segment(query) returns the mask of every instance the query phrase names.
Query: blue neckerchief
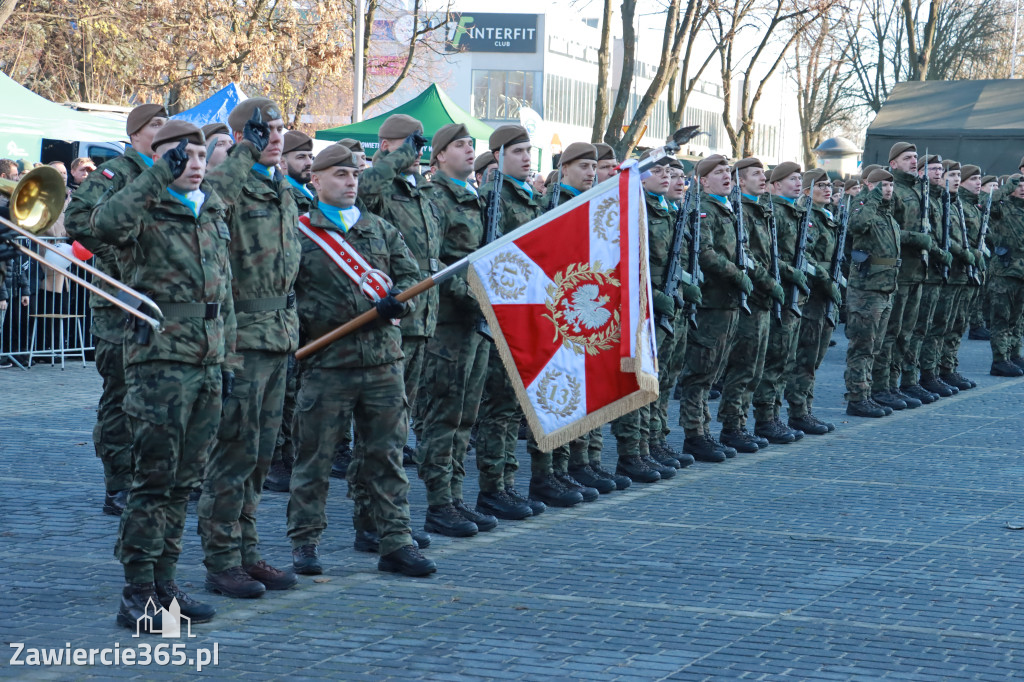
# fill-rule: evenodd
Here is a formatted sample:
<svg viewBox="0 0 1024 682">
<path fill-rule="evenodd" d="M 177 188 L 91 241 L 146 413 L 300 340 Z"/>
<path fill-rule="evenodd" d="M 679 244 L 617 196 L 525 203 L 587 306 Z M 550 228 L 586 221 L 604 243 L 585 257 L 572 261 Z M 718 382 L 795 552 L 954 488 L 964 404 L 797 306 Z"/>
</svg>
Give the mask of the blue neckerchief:
<svg viewBox="0 0 1024 682">
<path fill-rule="evenodd" d="M 286 179 L 290 184 L 301 192 L 308 198 L 313 201 L 313 196 L 311 192 L 303 185 L 297 181 L 293 179 L 290 175 L 286 175 Z"/>
<path fill-rule="evenodd" d="M 317 206 L 325 217 L 344 232 L 347 233 L 354 224 L 359 220 L 360 213 L 357 207 L 353 206 L 347 209 L 343 209 L 325 203 L 321 200 Z"/>
<path fill-rule="evenodd" d="M 450 180 L 459 186 L 474 194 L 475 196 L 479 196 L 478 192 L 476 187 L 467 181 L 459 180 L 458 179 L 449 177 Z"/>
<path fill-rule="evenodd" d="M 708 193 L 708 196 L 718 201 L 722 204 L 727 207 L 731 207 L 728 201 L 727 197 L 719 195 Z"/>
<path fill-rule="evenodd" d="M 821 205 L 823 206 L 819 207 L 821 211 L 827 215 L 829 219 L 834 221 L 834 217 L 832 212 L 826 208 L 825 209 L 825 205 Z"/>
<path fill-rule="evenodd" d="M 202 204 L 205 199 L 205 195 L 199 190 L 188 193 L 193 196 L 190 196 L 179 192 L 169 187 L 168 186 L 167 190 L 171 196 L 187 207 L 193 213 L 194 217 L 198 217 Z"/>
<path fill-rule="evenodd" d="M 678 202 L 674 201 L 668 201 L 669 207 L 670 205 L 671 210 L 676 211 L 678 211 L 679 207 L 679 206 Z"/>
<path fill-rule="evenodd" d="M 662 194 L 661 195 L 645 190 L 647 195 L 656 199 L 660 207 L 667 211 L 669 210 L 667 202 Z"/>
<path fill-rule="evenodd" d="M 569 193 L 574 197 L 581 195 L 581 191 L 574 188 L 563 183 L 559 183 L 562 191 L 565 191 Z"/>
<path fill-rule="evenodd" d="M 253 171 L 268 178 L 273 179 L 274 173 L 271 168 L 262 164 L 258 163 L 254 163 L 252 167 Z"/>
<path fill-rule="evenodd" d="M 139 154 L 141 155 L 139 155 L 148 167 L 153 167 L 154 163 L 154 160 L 150 157 L 146 156 Z"/>
<path fill-rule="evenodd" d="M 795 198 L 791 198 L 779 195 L 774 195 L 783 200 L 791 205 L 795 205 L 796 204 L 796 200 Z"/>
<path fill-rule="evenodd" d="M 517 186 L 526 191 L 532 199 L 534 193 L 532 188 L 529 183 L 519 180 L 508 175 L 503 176 L 509 180 Z"/>
<path fill-rule="evenodd" d="M 757 196 L 744 193 L 742 193 L 742 196 L 756 203 L 760 202 L 759 201 L 759 197 Z"/>
</svg>

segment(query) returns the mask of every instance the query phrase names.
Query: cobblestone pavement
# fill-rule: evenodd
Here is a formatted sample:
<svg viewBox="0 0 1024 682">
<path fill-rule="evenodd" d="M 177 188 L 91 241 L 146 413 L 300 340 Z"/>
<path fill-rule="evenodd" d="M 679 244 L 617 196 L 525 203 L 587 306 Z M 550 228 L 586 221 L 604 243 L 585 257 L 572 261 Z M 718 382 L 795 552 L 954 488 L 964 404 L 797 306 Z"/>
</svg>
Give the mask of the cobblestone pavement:
<svg viewBox="0 0 1024 682">
<path fill-rule="evenodd" d="M 219 664 L 201 673 L 221 677 L 269 678 L 604 679 L 1008 679 L 1024 672 L 1024 583 L 1020 580 L 1024 537 L 1007 526 L 1024 525 L 1021 446 L 1024 381 L 990 378 L 988 343 L 964 341 L 962 371 L 979 382 L 977 390 L 878 421 L 846 418 L 841 385 L 846 343 L 840 332 L 820 374 L 817 414 L 838 424 L 836 433 L 716 464 L 697 464 L 670 481 L 631 489 L 570 510 L 557 510 L 465 540 L 436 537 L 428 553 L 440 566 L 434 578 L 412 579 L 377 573 L 373 556 L 353 552 L 349 502 L 343 486 L 332 480 L 322 579 L 302 578 L 298 589 L 240 602 L 204 593 L 200 546 L 192 512 L 178 582 L 219 609 L 215 621 L 192 628 L 197 637 L 185 641 L 188 653 L 217 644 Z M 182 667 L 12 667 L 10 642 L 27 647 L 138 647 L 142 641 L 114 624 L 122 570 L 111 553 L 118 520 L 101 514 L 102 476 L 91 445 L 92 421 L 100 383 L 93 366 L 0 371 L 0 640 L 8 653 L 0 659 L 0 676 L 51 678 L 161 677 L 187 674 Z M 266 493 L 261 510 L 264 556 L 273 564 L 288 565 L 284 494 Z M 422 484 L 412 480 L 413 521 L 421 524 L 425 503 Z M 528 470 L 520 470 L 520 489 L 527 489 Z M 465 497 L 476 499 L 473 476 Z M 615 463 L 611 444 L 604 465 Z"/>
</svg>

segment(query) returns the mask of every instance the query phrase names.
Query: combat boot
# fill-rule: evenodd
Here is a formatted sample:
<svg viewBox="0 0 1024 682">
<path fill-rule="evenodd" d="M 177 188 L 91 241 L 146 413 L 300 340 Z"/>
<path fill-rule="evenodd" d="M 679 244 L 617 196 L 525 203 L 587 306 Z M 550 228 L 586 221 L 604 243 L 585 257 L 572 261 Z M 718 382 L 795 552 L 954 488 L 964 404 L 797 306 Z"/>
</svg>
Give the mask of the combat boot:
<svg viewBox="0 0 1024 682">
<path fill-rule="evenodd" d="M 346 443 L 339 447 L 336 451 L 330 474 L 331 477 L 345 479 L 347 475 L 347 469 L 352 457 L 352 448 L 351 443 Z"/>
<path fill-rule="evenodd" d="M 627 476 L 631 481 L 645 483 L 653 483 L 661 480 L 661 476 L 659 472 L 651 467 L 638 455 L 629 455 L 627 456 L 619 455 L 616 470 L 616 474 L 623 476 Z"/>
<path fill-rule="evenodd" d="M 476 524 L 462 516 L 450 501 L 446 504 L 429 506 L 425 518 L 424 529 L 428 532 L 436 533 L 450 537 L 471 537 L 476 535 L 479 530 Z"/>
<path fill-rule="evenodd" d="M 480 532 L 487 532 L 492 530 L 498 526 L 498 521 L 496 517 L 491 515 L 479 512 L 471 509 L 465 505 L 462 499 L 455 499 L 452 503 L 454 507 L 462 517 L 475 524 Z"/>
<path fill-rule="evenodd" d="M 968 336 L 969 340 L 991 341 L 991 333 L 986 327 L 975 327 L 970 329 Z"/>
<path fill-rule="evenodd" d="M 526 505 L 530 508 L 533 516 L 537 516 L 546 510 L 546 505 L 539 500 L 535 500 L 521 494 L 512 486 L 506 486 L 505 491 L 511 499 Z"/>
<path fill-rule="evenodd" d="M 595 488 L 586 486 L 582 484 L 570 474 L 556 471 L 554 475 L 567 489 L 579 492 L 582 497 L 584 502 L 591 502 L 596 501 L 599 497 L 599 491 Z"/>
<path fill-rule="evenodd" d="M 613 479 L 599 476 L 588 463 L 582 467 L 572 468 L 568 469 L 568 474 L 582 485 L 596 490 L 601 494 L 606 494 L 616 490 L 616 485 Z"/>
<path fill-rule="evenodd" d="M 788 428 L 798 430 L 811 435 L 823 435 L 829 432 L 827 425 L 815 419 L 809 414 L 797 417 L 790 416 L 788 422 Z"/>
<path fill-rule="evenodd" d="M 1004 361 L 993 363 L 990 370 L 990 374 L 994 376 L 1007 377 L 1017 377 L 1024 376 L 1024 370 L 1023 370 L 1012 362 L 1003 360 Z"/>
<path fill-rule="evenodd" d="M 727 458 L 735 458 L 739 452 L 735 448 L 724 444 L 712 435 L 708 434 L 708 438 L 711 440 L 715 447 L 723 452 Z"/>
<path fill-rule="evenodd" d="M 894 410 L 902 410 L 907 409 L 908 405 L 903 399 L 896 396 L 890 392 L 872 394 L 870 397 L 873 401 L 884 407 L 888 407 Z"/>
<path fill-rule="evenodd" d="M 412 577 L 424 577 L 437 571 L 436 563 L 426 557 L 413 545 L 406 545 L 380 558 L 378 564 L 378 570 L 384 572 L 400 573 Z"/>
<path fill-rule="evenodd" d="M 632 480 L 627 476 L 618 474 L 614 474 L 604 469 L 600 463 L 591 462 L 590 466 L 597 476 L 614 481 L 616 490 L 624 490 L 630 487 Z"/>
<path fill-rule="evenodd" d="M 121 516 L 127 501 L 128 490 L 122 490 L 114 493 L 105 493 L 105 497 L 102 509 L 104 514 L 115 516 Z"/>
<path fill-rule="evenodd" d="M 181 614 L 188 617 L 192 623 L 204 623 L 210 621 L 216 613 L 216 609 L 212 606 L 201 603 L 182 591 L 173 579 L 165 582 L 161 581 L 155 582 L 155 591 L 161 604 L 165 609 L 169 609 L 173 600 L 177 600 L 179 608 Z"/>
<path fill-rule="evenodd" d="M 377 554 L 379 551 L 379 534 L 374 531 L 368 531 L 356 530 L 353 546 L 354 550 L 367 553 Z M 429 534 L 415 529 L 411 529 L 411 535 L 414 543 L 418 549 L 424 549 L 430 546 L 431 540 Z"/>
<path fill-rule="evenodd" d="M 403 446 L 403 459 L 402 463 L 404 468 L 414 467 L 416 466 L 417 452 L 417 448 L 407 444 Z"/>
<path fill-rule="evenodd" d="M 733 448 L 739 452 L 748 453 L 752 453 L 756 452 L 760 449 L 758 445 L 749 434 L 738 429 L 724 429 L 723 427 L 719 439 L 723 444 Z"/>
<path fill-rule="evenodd" d="M 561 507 L 570 507 L 583 502 L 583 497 L 581 493 L 567 488 L 557 479 L 553 473 L 548 473 L 541 476 L 532 478 L 530 482 L 529 493 L 531 499 L 536 499 L 548 506 Z"/>
<path fill-rule="evenodd" d="M 515 499 L 502 489 L 491 493 L 479 492 L 476 507 L 477 511 L 491 515 L 497 519 L 512 520 L 522 520 L 532 516 L 533 512 L 527 503 Z"/>
<path fill-rule="evenodd" d="M 257 598 L 263 595 L 266 590 L 265 585 L 251 577 L 241 566 L 235 566 L 223 571 L 217 572 L 207 572 L 205 583 L 206 590 L 215 593 L 234 598 Z"/>
<path fill-rule="evenodd" d="M 950 372 L 945 374 L 940 374 L 939 379 L 945 383 L 961 391 L 965 391 L 974 388 L 969 381 L 955 373 Z"/>
<path fill-rule="evenodd" d="M 649 453 L 641 453 L 639 456 L 641 460 L 645 462 L 648 466 L 650 468 L 659 473 L 662 480 L 672 479 L 676 474 L 677 470 L 675 466 L 669 466 L 663 465 L 652 457 Z"/>
<path fill-rule="evenodd" d="M 679 463 L 674 454 L 658 440 L 651 440 L 649 443 L 649 456 L 663 467 L 669 467 L 675 469 L 681 468 Z"/>
<path fill-rule="evenodd" d="M 961 381 L 969 384 L 970 388 L 977 388 L 977 383 L 973 380 L 964 376 L 957 371 L 954 371 L 952 374 Z"/>
<path fill-rule="evenodd" d="M 905 402 L 908 409 L 914 409 L 923 406 L 923 401 L 908 394 L 899 389 L 890 389 L 890 393 L 894 396 L 899 398 Z"/>
<path fill-rule="evenodd" d="M 1024 370 L 1024 356 L 1013 358 L 1009 361 L 1020 369 Z"/>
<path fill-rule="evenodd" d="M 930 404 L 938 400 L 939 396 L 925 389 L 919 384 L 912 384 L 914 385 L 901 386 L 899 389 L 900 392 L 918 400 L 925 404 Z"/>
<path fill-rule="evenodd" d="M 860 400 L 858 401 L 852 401 L 848 402 L 846 410 L 847 415 L 858 417 L 879 418 L 886 416 L 883 408 L 875 405 L 870 400 Z"/>
<path fill-rule="evenodd" d="M 293 572 L 278 569 L 270 565 L 265 560 L 261 560 L 251 565 L 243 566 L 243 570 L 251 577 L 265 586 L 267 590 L 285 590 L 295 586 L 299 582 Z"/>
<path fill-rule="evenodd" d="M 765 438 L 753 433 L 749 431 L 744 427 L 741 431 L 758 445 L 759 449 L 765 449 L 770 445 L 769 440 Z"/>
<path fill-rule="evenodd" d="M 292 550 L 293 567 L 294 573 L 305 575 L 318 575 L 322 574 L 322 566 L 319 559 L 318 550 L 318 546 L 311 544 L 306 544 Z"/>
<path fill-rule="evenodd" d="M 658 441 L 659 448 L 678 463 L 678 468 L 685 468 L 695 463 L 695 461 L 692 456 L 677 451 L 667 443 L 667 441 L 663 438 Z"/>
<path fill-rule="evenodd" d="M 878 403 L 869 397 L 867 401 L 873 405 L 883 410 L 885 416 L 889 416 L 889 415 L 893 414 L 894 410 L 890 407 Z"/>
<path fill-rule="evenodd" d="M 527 422 L 524 416 L 520 421 L 518 431 L 517 440 L 529 440 L 531 433 Z"/>
<path fill-rule="evenodd" d="M 709 391 L 709 400 L 716 400 L 721 397 L 722 389 L 722 384 L 713 384 Z"/>
<path fill-rule="evenodd" d="M 724 451 L 718 447 L 716 443 L 705 434 L 697 434 L 697 435 L 685 437 L 683 448 L 684 452 L 693 456 L 696 461 L 719 463 L 726 461 L 726 455 Z"/>
<path fill-rule="evenodd" d="M 949 386 L 940 380 L 934 374 L 922 372 L 920 380 L 920 386 L 926 390 L 938 395 L 943 398 L 952 396 L 954 393 L 953 388 Z"/>
<path fill-rule="evenodd" d="M 116 619 L 118 624 L 126 628 L 147 634 L 158 634 L 162 632 L 162 616 L 161 605 L 157 596 L 154 583 L 126 583 L 123 589 Z"/>
<path fill-rule="evenodd" d="M 789 430 L 792 434 L 796 442 L 800 440 L 805 436 L 805 432 L 799 429 L 796 429 L 789 426 L 782 422 L 781 418 L 778 415 L 774 420 L 780 428 Z"/>
<path fill-rule="evenodd" d="M 764 438 L 771 444 L 788 444 L 792 443 L 796 440 L 795 436 L 789 428 L 784 426 L 780 421 L 773 420 L 769 421 L 756 421 L 754 434 Z"/>
<path fill-rule="evenodd" d="M 282 461 L 277 461 L 272 464 L 265 479 L 262 490 L 274 492 L 289 492 L 290 486 L 291 467 L 287 465 Z"/>
</svg>

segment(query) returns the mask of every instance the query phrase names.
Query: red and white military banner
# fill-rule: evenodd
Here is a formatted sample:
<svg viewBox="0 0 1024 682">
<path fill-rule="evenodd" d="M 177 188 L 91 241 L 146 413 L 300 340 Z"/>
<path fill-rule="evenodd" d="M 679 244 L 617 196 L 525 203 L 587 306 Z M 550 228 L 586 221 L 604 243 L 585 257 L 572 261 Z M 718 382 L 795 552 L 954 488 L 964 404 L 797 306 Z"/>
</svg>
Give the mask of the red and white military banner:
<svg viewBox="0 0 1024 682">
<path fill-rule="evenodd" d="M 469 280 L 489 324 L 498 350 L 540 448 L 550 450 L 657 399 L 658 393 L 656 353 L 648 259 L 646 215 L 639 173 L 634 163 L 620 174 L 470 256 Z"/>
</svg>

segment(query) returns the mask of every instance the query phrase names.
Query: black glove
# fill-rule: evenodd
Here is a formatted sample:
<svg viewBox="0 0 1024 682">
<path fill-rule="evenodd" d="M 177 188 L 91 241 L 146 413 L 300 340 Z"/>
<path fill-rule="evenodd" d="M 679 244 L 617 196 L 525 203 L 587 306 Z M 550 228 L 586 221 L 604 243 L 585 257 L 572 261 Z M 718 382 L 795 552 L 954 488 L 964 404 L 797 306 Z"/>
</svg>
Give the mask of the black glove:
<svg viewBox="0 0 1024 682">
<path fill-rule="evenodd" d="M 407 303 L 396 300 L 396 295 L 402 292 L 397 289 L 392 289 L 387 297 L 381 299 L 376 302 L 375 306 L 379 316 L 384 319 L 392 319 L 402 317 L 406 312 L 408 308 Z"/>
<path fill-rule="evenodd" d="M 421 133 L 417 132 L 410 135 L 406 138 L 405 143 L 411 145 L 419 153 L 428 145 L 428 140 Z"/>
<path fill-rule="evenodd" d="M 186 150 L 188 142 L 186 139 L 182 139 L 178 145 L 164 153 L 162 157 L 169 165 L 173 177 L 176 178 L 180 177 L 186 169 L 188 162 L 188 156 Z"/>
<path fill-rule="evenodd" d="M 262 119 L 261 110 L 255 109 L 251 118 L 246 123 L 243 129 L 243 140 L 248 141 L 255 149 L 258 153 L 262 153 L 269 143 L 270 132 L 269 127 Z"/>
<path fill-rule="evenodd" d="M 226 371 L 222 371 L 222 400 L 226 400 L 233 394 L 235 375 L 233 371 L 224 370 Z"/>
</svg>

